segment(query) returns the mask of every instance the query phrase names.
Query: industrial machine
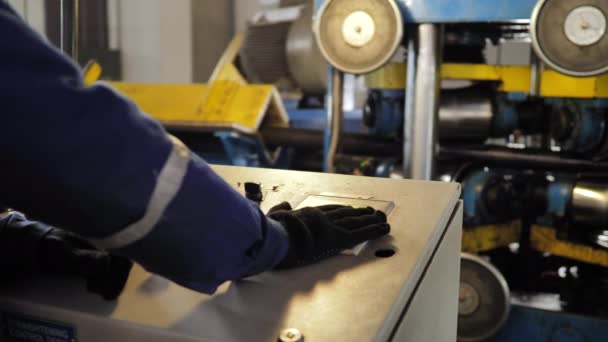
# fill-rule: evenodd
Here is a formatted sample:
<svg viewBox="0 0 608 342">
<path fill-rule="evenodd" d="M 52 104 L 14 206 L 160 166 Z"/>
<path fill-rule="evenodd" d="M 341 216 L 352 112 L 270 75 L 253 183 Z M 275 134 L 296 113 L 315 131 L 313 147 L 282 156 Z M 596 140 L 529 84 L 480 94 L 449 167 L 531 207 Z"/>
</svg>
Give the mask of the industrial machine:
<svg viewBox="0 0 608 342">
<path fill-rule="evenodd" d="M 608 3 L 604 0 L 298 0 L 281 2 L 277 8 L 254 16 L 245 35 L 237 36 L 222 58 L 213 77 L 204 85 L 143 85 L 113 84 L 208 160 L 218 163 L 397 178 L 430 179 L 462 183 L 464 230 L 461 248 L 465 254 L 461 267 L 459 339 L 465 341 L 497 340 L 588 339 L 607 334 L 608 296 L 608 179 L 604 176 L 608 168 Z M 542 322 L 547 328 L 539 332 L 524 325 Z M 546 298 L 548 292 L 552 305 L 530 298 Z"/>
<path fill-rule="evenodd" d="M 136 267 L 132 270 L 124 292 L 117 301 L 105 301 L 97 295 L 87 293 L 85 283 L 76 278 L 47 276 L 15 283 L 2 282 L 0 289 L 0 340 L 31 341 L 279 341 L 454 341 L 456 337 L 459 261 L 462 214 L 459 184 L 452 183 L 408 181 L 300 172 L 218 166 L 213 169 L 238 191 L 245 195 L 244 182 L 256 182 L 261 184 L 263 196 L 260 206 L 264 211 L 285 200 L 299 207 L 336 203 L 357 206 L 369 206 L 386 211 L 392 228 L 390 237 L 370 242 L 355 255 L 342 255 L 316 265 L 290 271 L 272 272 L 222 286 L 214 296 L 207 296 L 182 288 Z"/>
<path fill-rule="evenodd" d="M 295 88 L 302 94 L 297 104 L 288 106 L 291 127 L 283 129 L 264 128 L 260 131 L 269 147 L 292 147 L 290 168 L 391 177 L 453 181 L 463 183 L 464 225 L 463 251 L 482 255 L 488 260 L 463 261 L 459 339 L 466 341 L 506 338 L 521 320 L 516 316 L 507 321 L 510 296 L 550 293 L 556 294 L 553 310 L 583 314 L 596 318 L 606 318 L 606 261 L 608 257 L 606 223 L 608 180 L 602 176 L 606 169 L 608 90 L 608 2 L 596 0 L 444 1 L 439 0 L 383 1 L 315 0 L 312 31 L 293 37 L 294 28 L 304 26 L 290 23 L 281 45 L 271 56 L 292 59 L 294 54 L 305 58 L 303 63 L 286 63 L 282 79 L 292 79 L 289 89 L 282 87 L 277 76 L 263 71 L 263 65 L 245 51 L 241 56 L 246 71 L 274 76 L 262 81 L 277 84 L 285 95 Z M 366 81 L 367 100 L 356 111 L 344 110 L 344 103 L 353 93 L 343 83 L 353 73 Z M 314 92 L 298 74 L 316 75 L 326 67 L 318 58 L 318 51 L 330 65 L 326 88 L 319 82 Z M 526 306 L 536 306 L 529 300 L 519 302 L 516 315 L 527 315 Z M 564 331 L 548 329 L 541 338 L 557 338 Z M 264 43 L 252 34 L 248 38 L 252 47 Z M 467 278 L 472 274 L 487 280 L 481 283 Z M 295 46 L 306 47 L 307 53 L 291 49 Z M 313 33 L 318 47 L 309 44 Z M 492 301 L 494 308 L 479 304 Z M 295 44 L 305 36 L 307 44 Z M 252 33 L 260 29 L 252 22 Z M 317 95 L 327 88 L 324 98 Z M 304 21 L 302 14 L 294 23 Z M 472 266 L 478 271 L 464 271 Z"/>
<path fill-rule="evenodd" d="M 606 179 L 596 175 L 605 171 L 606 123 L 608 88 L 608 2 L 592 0 L 569 1 L 557 0 L 524 1 L 350 1 L 316 1 L 315 33 L 321 52 L 332 66 L 330 118 L 325 140 L 324 169 L 334 172 L 340 159 L 344 137 L 341 105 L 343 73 L 366 75 L 369 95 L 361 121 L 373 136 L 389 139 L 402 146 L 402 156 L 375 156 L 376 175 L 402 175 L 407 178 L 455 181 L 463 183 L 464 225 L 463 251 L 486 255 L 497 268 L 479 261 L 475 265 L 489 271 L 468 271 L 471 262 L 463 257 L 459 339 L 466 341 L 486 340 L 496 334 L 507 320 L 508 290 L 502 292 L 505 277 L 511 291 L 528 294 L 546 292 L 559 294 L 562 305 L 556 305 L 558 310 L 587 314 L 593 317 L 605 317 L 606 249 Z M 557 338 L 561 333 L 549 332 L 548 338 Z"/>
</svg>

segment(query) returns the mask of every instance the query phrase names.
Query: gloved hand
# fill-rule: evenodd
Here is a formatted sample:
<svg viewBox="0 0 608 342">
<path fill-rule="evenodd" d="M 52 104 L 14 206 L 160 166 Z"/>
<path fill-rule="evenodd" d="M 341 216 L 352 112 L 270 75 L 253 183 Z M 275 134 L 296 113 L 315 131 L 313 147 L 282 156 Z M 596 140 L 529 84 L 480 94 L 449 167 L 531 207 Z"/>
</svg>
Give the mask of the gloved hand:
<svg viewBox="0 0 608 342">
<path fill-rule="evenodd" d="M 87 291 L 101 295 L 105 300 L 115 300 L 123 290 L 133 263 L 127 258 L 110 254 L 108 252 L 99 250 L 95 247 L 75 234 L 53 227 L 50 232 L 44 236 L 37 250 L 39 270 L 47 273 L 59 275 L 69 275 L 83 277 L 87 282 Z"/>
<path fill-rule="evenodd" d="M 385 214 L 372 208 L 356 208 L 340 205 L 330 205 L 293 210 L 288 202 L 284 202 L 270 210 L 267 216 L 281 223 L 285 228 L 289 237 L 289 245 L 286 257 L 275 269 L 288 269 L 308 265 L 336 255 L 343 251 L 366 241 L 376 239 L 389 234 L 390 228 Z"/>
<path fill-rule="evenodd" d="M 86 279 L 88 291 L 99 294 L 107 300 L 115 299 L 122 292 L 132 265 L 128 259 L 108 254 L 107 252 L 98 250 L 87 242 L 76 235 L 42 223 L 27 220 L 22 214 L 14 212 L 0 220 L 0 269 L 8 279 L 19 278 L 37 272 L 59 275 L 79 276 Z"/>
</svg>

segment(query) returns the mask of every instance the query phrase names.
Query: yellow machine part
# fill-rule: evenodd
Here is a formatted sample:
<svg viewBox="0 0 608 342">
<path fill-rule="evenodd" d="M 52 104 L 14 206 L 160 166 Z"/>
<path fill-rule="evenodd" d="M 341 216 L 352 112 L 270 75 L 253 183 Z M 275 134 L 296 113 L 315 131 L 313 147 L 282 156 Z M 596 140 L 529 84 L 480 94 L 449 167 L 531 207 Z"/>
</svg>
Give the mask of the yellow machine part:
<svg viewBox="0 0 608 342">
<path fill-rule="evenodd" d="M 244 41 L 244 34 L 241 32 L 235 35 L 223 53 L 209 79 L 208 84 L 218 80 L 225 80 L 234 81 L 245 85 L 247 82 L 245 78 L 238 69 L 235 64 Z"/>
<path fill-rule="evenodd" d="M 608 251 L 597 249 L 592 247 L 559 240 L 556 235 L 556 231 L 554 228 L 542 226 L 533 226 L 531 229 L 531 246 L 536 250 L 542 252 L 550 253 L 550 254 L 604 267 L 608 267 Z"/>
<path fill-rule="evenodd" d="M 83 80 L 85 85 L 91 85 L 97 81 L 98 81 L 102 73 L 102 68 L 100 64 L 93 60 L 92 60 L 87 63 L 87 64 L 83 69 Z"/>
<path fill-rule="evenodd" d="M 493 81 L 502 83 L 499 90 L 503 92 L 530 92 L 531 78 L 531 71 L 529 66 L 501 66 L 481 64 L 452 64 L 448 63 L 441 66 L 441 73 L 442 79 L 468 80 L 479 81 Z M 590 98 L 608 98 L 608 74 L 595 77 L 580 78 L 567 76 L 551 70 L 546 70 L 542 72 L 540 96 L 545 97 Z M 406 65 L 401 63 L 389 64 L 377 71 L 366 76 L 367 87 L 379 89 L 404 89 L 406 85 Z"/>
<path fill-rule="evenodd" d="M 201 84 L 143 84 L 118 82 L 110 83 L 117 90 L 134 101 L 142 110 L 167 125 L 213 126 L 234 125 L 247 132 L 254 132 L 258 130 L 263 120 L 270 125 L 287 126 L 287 114 L 275 108 L 269 108 L 271 103 L 277 101 L 278 94 L 273 85 L 248 85 L 232 81 L 216 81 L 209 85 Z"/>
<path fill-rule="evenodd" d="M 277 90 L 273 85 L 253 84 L 248 84 L 238 69 L 234 64 L 243 41 L 243 34 L 237 34 L 225 51 L 210 78 L 208 84 L 154 84 L 115 82 L 109 84 L 136 103 L 140 109 L 168 126 L 211 128 L 227 127 L 236 128 L 246 133 L 252 133 L 258 130 L 262 124 L 273 126 L 288 126 L 288 116 Z M 84 74 L 86 84 L 91 84 L 96 81 L 102 71 L 98 63 L 89 63 Z"/>
<path fill-rule="evenodd" d="M 480 226 L 472 228 L 467 228 L 463 229 L 462 246 L 462 252 L 475 253 L 483 252 L 498 248 L 507 246 L 512 243 L 519 241 L 521 232 L 521 221 L 517 220 L 509 223 Z"/>
</svg>

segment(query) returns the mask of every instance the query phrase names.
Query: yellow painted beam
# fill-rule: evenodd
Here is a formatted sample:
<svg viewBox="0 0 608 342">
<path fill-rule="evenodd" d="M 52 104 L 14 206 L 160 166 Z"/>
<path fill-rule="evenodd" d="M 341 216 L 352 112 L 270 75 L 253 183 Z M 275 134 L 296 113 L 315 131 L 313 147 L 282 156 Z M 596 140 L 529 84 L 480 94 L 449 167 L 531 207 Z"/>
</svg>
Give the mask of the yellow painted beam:
<svg viewBox="0 0 608 342">
<path fill-rule="evenodd" d="M 160 120 L 175 120 L 190 121 L 198 117 L 202 116 L 202 105 L 209 91 L 208 86 L 203 84 L 151 84 L 131 83 L 113 82 L 109 84 L 124 95 L 128 97 L 136 103 L 141 110 Z"/>
<path fill-rule="evenodd" d="M 243 44 L 245 36 L 243 32 L 238 32 L 228 45 L 217 64 L 209 79 L 209 84 L 217 80 L 231 80 L 236 81 L 237 79 L 242 83 L 246 83 L 245 78 L 240 73 L 234 65 Z"/>
<path fill-rule="evenodd" d="M 531 230 L 531 246 L 536 250 L 554 255 L 576 260 L 605 267 L 608 267 L 608 251 L 595 248 L 588 246 L 573 243 L 557 239 L 556 232 L 553 228 L 541 226 L 533 226 Z"/>
<path fill-rule="evenodd" d="M 288 126 L 288 116 L 273 85 L 247 85 L 232 81 L 216 81 L 209 85 L 203 84 L 148 84 L 115 82 L 110 84 L 115 89 L 135 102 L 141 110 L 167 125 L 173 124 L 199 126 L 229 126 L 236 125 L 245 132 L 256 132 L 262 123 L 275 126 Z"/>
<path fill-rule="evenodd" d="M 480 226 L 472 228 L 467 228 L 463 229 L 462 246 L 462 251 L 475 254 L 481 252 L 492 250 L 500 247 L 504 247 L 514 242 L 519 241 L 521 232 L 521 221 L 514 221 L 509 223 Z"/>
<path fill-rule="evenodd" d="M 468 80 L 479 81 L 493 81 L 500 82 L 499 90 L 503 92 L 518 92 L 529 93 L 531 83 L 531 72 L 529 66 L 500 66 L 480 64 L 453 64 L 447 63 L 442 65 L 441 70 L 442 79 Z M 567 76 L 551 70 L 545 70 L 541 76 L 541 84 L 540 95 L 544 97 L 590 98 L 608 98 L 608 75 L 594 77 L 580 78 Z M 404 89 L 406 80 L 406 69 L 404 64 L 396 63 L 389 64 L 377 71 L 366 76 L 367 85 L 371 88 L 390 89 Z"/>
</svg>

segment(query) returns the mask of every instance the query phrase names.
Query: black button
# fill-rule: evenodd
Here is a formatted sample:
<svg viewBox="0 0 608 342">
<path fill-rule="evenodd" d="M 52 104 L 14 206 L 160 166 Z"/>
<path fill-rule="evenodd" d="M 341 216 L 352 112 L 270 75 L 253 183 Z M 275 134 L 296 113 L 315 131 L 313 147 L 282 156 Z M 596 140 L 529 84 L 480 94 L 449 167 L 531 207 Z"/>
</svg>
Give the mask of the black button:
<svg viewBox="0 0 608 342">
<path fill-rule="evenodd" d="M 262 184 L 250 182 L 246 182 L 244 185 L 245 190 L 245 194 L 247 198 L 253 201 L 259 202 L 263 200 L 263 195 L 261 185 Z"/>
</svg>

